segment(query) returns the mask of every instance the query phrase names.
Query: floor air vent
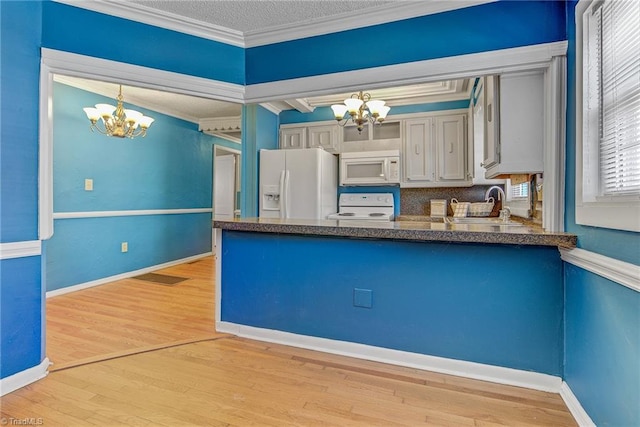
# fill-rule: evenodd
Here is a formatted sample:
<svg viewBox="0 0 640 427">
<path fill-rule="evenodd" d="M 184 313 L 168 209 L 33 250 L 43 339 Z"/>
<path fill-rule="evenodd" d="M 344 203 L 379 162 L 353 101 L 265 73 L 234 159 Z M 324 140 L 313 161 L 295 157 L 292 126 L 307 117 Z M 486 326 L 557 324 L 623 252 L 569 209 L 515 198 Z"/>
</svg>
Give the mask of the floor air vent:
<svg viewBox="0 0 640 427">
<path fill-rule="evenodd" d="M 172 286 L 189 279 L 187 278 L 154 273 L 145 274 L 133 277 L 133 279 L 141 280 L 163 285 Z"/>
</svg>

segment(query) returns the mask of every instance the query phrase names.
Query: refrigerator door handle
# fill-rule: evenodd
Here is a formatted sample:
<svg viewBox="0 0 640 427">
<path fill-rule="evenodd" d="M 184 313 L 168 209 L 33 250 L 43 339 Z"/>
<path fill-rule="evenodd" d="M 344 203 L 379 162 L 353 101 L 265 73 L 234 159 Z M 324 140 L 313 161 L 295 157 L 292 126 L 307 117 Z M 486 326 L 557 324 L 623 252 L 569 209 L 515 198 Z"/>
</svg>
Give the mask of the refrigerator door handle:
<svg viewBox="0 0 640 427">
<path fill-rule="evenodd" d="M 284 177 L 284 200 L 282 201 L 284 205 L 284 218 L 289 218 L 290 211 L 289 206 L 289 187 L 290 183 L 289 182 L 290 174 L 289 170 L 285 170 Z"/>
<path fill-rule="evenodd" d="M 282 170 L 280 174 L 279 183 L 279 194 L 280 198 L 279 203 L 279 214 L 280 218 L 285 218 L 286 213 L 285 210 L 286 209 L 285 204 L 285 198 L 286 200 L 285 191 L 285 175 L 286 171 Z"/>
</svg>

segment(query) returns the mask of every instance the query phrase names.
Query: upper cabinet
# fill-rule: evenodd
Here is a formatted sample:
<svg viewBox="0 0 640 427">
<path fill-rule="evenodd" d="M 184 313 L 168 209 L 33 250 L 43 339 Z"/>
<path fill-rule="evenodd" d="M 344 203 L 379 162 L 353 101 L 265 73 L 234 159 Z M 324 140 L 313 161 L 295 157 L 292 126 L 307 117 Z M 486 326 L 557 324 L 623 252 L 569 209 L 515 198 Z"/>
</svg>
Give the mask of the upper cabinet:
<svg viewBox="0 0 640 427">
<path fill-rule="evenodd" d="M 320 147 L 331 153 L 339 153 L 339 126 L 336 124 L 312 126 L 307 128 L 308 144 L 308 148 L 313 148 Z"/>
<path fill-rule="evenodd" d="M 282 126 L 280 130 L 280 142 L 279 144 L 281 149 L 294 149 L 307 148 L 306 140 L 307 132 L 306 127 L 302 127 L 298 126 L 294 127 L 286 127 Z"/>
<path fill-rule="evenodd" d="M 340 128 L 337 123 L 325 124 L 314 124 L 310 123 L 305 125 L 297 124 L 291 125 L 282 125 L 280 128 L 280 149 L 311 148 L 320 147 L 331 153 L 338 153 L 340 145 Z"/>
<path fill-rule="evenodd" d="M 468 166 L 467 113 L 458 114 L 434 115 L 427 117 L 405 120 L 405 135 L 403 149 L 404 177 L 401 187 L 435 187 L 468 186 L 472 185 L 472 179 Z"/>
<path fill-rule="evenodd" d="M 485 178 L 495 178 L 504 175 L 527 173 L 543 173 L 544 101 L 544 75 L 542 71 L 529 71 L 525 72 L 503 74 L 499 76 L 486 76 L 484 82 L 484 106 L 485 120 L 484 157 L 482 165 L 486 170 Z"/>
<path fill-rule="evenodd" d="M 394 150 L 399 150 L 401 147 L 401 120 L 389 120 L 374 125 L 367 123 L 360 133 L 356 126 L 349 124 L 343 127 L 343 132 L 342 145 L 340 151 L 345 152 L 373 151 Z"/>
</svg>

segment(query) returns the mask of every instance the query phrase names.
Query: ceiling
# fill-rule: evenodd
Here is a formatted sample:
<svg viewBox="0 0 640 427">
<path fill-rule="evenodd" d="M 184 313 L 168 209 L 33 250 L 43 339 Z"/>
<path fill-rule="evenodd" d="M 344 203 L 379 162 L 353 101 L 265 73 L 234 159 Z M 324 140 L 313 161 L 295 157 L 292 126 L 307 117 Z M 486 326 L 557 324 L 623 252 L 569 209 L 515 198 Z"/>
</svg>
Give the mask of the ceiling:
<svg viewBox="0 0 640 427">
<path fill-rule="evenodd" d="M 279 34 L 281 38 L 285 29 L 291 38 L 303 28 L 313 28 L 314 24 L 320 25 L 316 31 L 327 27 L 327 22 L 343 22 L 343 26 L 357 27 L 367 23 L 389 21 L 433 12 L 425 12 L 425 5 L 451 8 L 450 3 L 460 4 L 478 2 L 474 0 L 451 2 L 438 1 L 376 0 L 347 2 L 335 0 L 129 0 L 96 0 L 92 1 L 56 0 L 106 13 L 125 13 L 127 18 L 157 25 L 176 23 L 190 29 L 195 25 L 239 35 L 243 40 L 255 35 Z M 206 119 L 225 117 L 240 117 L 242 107 L 237 104 L 142 88 L 123 86 L 124 101 L 196 123 Z M 383 99 L 391 106 L 467 98 L 471 88 L 468 79 L 455 81 L 439 82 L 369 91 L 372 97 Z M 294 108 L 304 112 L 312 111 L 316 107 L 337 103 L 351 96 L 350 92 L 335 95 L 273 102 L 264 106 L 275 112 Z M 113 98 L 119 93 L 117 84 L 56 75 L 56 81 Z M 353 21 L 355 15 L 358 19 Z"/>
</svg>

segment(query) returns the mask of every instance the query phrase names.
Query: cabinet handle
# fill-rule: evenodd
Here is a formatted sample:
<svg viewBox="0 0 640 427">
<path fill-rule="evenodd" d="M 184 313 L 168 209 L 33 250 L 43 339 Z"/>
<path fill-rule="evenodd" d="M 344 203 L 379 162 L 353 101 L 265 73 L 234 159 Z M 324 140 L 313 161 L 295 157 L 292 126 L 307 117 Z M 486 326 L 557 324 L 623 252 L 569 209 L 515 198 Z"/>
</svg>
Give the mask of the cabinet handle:
<svg viewBox="0 0 640 427">
<path fill-rule="evenodd" d="M 418 145 L 415 145 L 414 147 L 415 151 L 414 149 L 416 155 L 419 155 L 420 154 L 420 150 Z"/>
<path fill-rule="evenodd" d="M 453 153 L 453 143 L 449 143 L 449 153 Z"/>
</svg>

